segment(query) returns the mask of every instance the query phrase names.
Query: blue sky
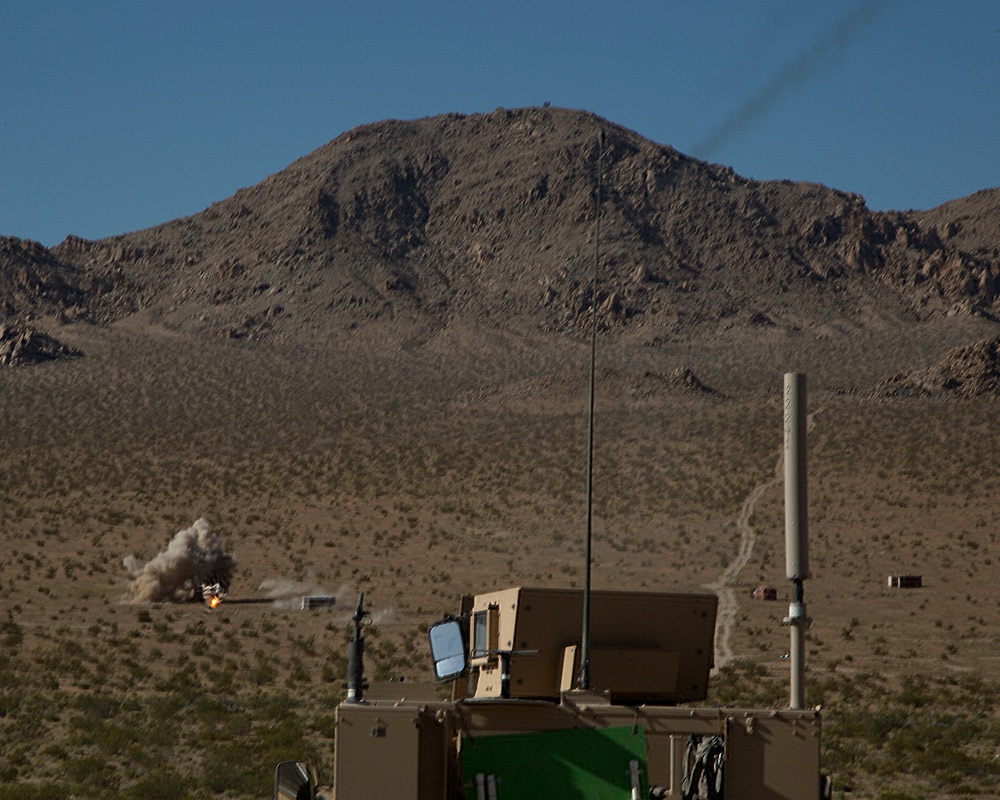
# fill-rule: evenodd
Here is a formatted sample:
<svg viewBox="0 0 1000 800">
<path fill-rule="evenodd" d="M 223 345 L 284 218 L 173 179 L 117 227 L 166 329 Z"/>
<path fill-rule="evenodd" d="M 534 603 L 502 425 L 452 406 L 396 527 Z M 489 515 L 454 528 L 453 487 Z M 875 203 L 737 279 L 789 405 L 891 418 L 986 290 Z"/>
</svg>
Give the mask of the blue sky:
<svg viewBox="0 0 1000 800">
<path fill-rule="evenodd" d="M 240 0 L 89 2 L 11 0 L 0 15 L 0 233 L 54 245 L 70 233 L 92 239 L 143 228 L 196 212 L 267 176 L 356 125 L 375 121 L 543 104 L 585 109 L 691 155 L 730 166 L 747 177 L 813 181 L 862 194 L 872 209 L 926 208 L 1000 183 L 1000 4 L 993 0 L 703 0 L 462 2 Z"/>
</svg>

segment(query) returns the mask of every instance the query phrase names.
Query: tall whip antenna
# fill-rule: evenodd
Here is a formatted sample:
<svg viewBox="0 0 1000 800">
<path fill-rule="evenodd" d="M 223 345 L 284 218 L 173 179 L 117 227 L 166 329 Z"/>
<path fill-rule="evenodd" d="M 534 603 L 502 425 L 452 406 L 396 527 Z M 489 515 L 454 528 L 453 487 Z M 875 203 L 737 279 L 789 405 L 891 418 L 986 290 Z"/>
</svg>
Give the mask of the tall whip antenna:
<svg viewBox="0 0 1000 800">
<path fill-rule="evenodd" d="M 598 280 L 600 257 L 600 231 L 603 153 L 605 137 L 602 129 L 598 134 L 597 180 L 595 206 L 595 251 L 592 296 L 590 364 L 588 421 L 588 444 L 586 498 L 586 522 L 585 565 L 580 668 L 578 679 L 578 690 L 590 691 L 590 621 L 592 537 L 594 419 L 595 375 L 597 324 Z"/>
</svg>

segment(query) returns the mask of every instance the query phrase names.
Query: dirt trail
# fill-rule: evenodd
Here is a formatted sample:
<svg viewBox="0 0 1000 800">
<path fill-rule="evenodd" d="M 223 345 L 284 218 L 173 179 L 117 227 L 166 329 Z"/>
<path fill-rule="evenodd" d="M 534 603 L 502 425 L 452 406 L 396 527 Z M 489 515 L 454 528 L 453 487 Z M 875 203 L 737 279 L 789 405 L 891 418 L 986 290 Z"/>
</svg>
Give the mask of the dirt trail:
<svg viewBox="0 0 1000 800">
<path fill-rule="evenodd" d="M 730 636 L 736 623 L 739 606 L 736 583 L 741 572 L 751 559 L 757 536 L 756 530 L 749 524 L 757 503 L 765 493 L 783 482 L 784 453 L 782 448 L 776 463 L 773 476 L 753 489 L 743 503 L 736 523 L 740 538 L 737 554 L 716 581 L 706 587 L 718 595 L 719 603 L 715 637 L 715 670 L 720 669 L 734 657 L 730 643 Z M 817 410 L 807 416 L 807 431 L 812 429 Z"/>
<path fill-rule="evenodd" d="M 773 477 L 754 488 L 744 501 L 736 523 L 740 536 L 739 548 L 735 559 L 727 566 L 718 579 L 706 587 L 718 595 L 719 603 L 715 637 L 715 668 L 719 669 L 733 658 L 730 643 L 730 635 L 736 623 L 736 619 L 739 608 L 735 584 L 740 573 L 750 560 L 756 540 L 756 532 L 749 522 L 757 502 L 769 490 L 781 482 L 783 477 L 783 454 L 778 459 Z"/>
</svg>

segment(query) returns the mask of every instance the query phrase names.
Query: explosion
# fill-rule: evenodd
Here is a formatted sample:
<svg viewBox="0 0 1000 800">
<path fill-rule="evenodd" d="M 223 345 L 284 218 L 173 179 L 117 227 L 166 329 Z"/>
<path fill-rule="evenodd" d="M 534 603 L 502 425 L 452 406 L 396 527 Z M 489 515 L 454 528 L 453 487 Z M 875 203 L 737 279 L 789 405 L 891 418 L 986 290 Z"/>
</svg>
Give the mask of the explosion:
<svg viewBox="0 0 1000 800">
<path fill-rule="evenodd" d="M 205 601 L 208 609 L 211 610 L 215 609 L 220 605 L 225 594 L 225 590 L 219 582 L 210 585 L 206 584 L 201 587 L 201 596 Z"/>
<path fill-rule="evenodd" d="M 203 599 L 203 586 L 217 584 L 222 595 L 228 590 L 236 564 L 235 558 L 224 551 L 217 535 L 211 532 L 210 525 L 204 518 L 200 518 L 189 528 L 178 532 L 169 543 L 166 549 L 145 564 L 132 554 L 125 558 L 123 564 L 132 578 L 129 588 L 130 602 L 195 601 Z"/>
</svg>

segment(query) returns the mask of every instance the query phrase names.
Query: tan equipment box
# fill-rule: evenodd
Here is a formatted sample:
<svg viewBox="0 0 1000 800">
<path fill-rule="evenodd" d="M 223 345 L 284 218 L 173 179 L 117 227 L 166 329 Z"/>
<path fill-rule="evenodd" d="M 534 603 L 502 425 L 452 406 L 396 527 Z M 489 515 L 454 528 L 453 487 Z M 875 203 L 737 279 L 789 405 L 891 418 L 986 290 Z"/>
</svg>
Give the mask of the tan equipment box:
<svg viewBox="0 0 1000 800">
<path fill-rule="evenodd" d="M 336 797 L 352 800 L 444 800 L 446 793 L 451 732 L 443 722 L 443 716 L 436 713 L 439 704 L 400 703 L 380 705 L 342 704 L 337 709 L 335 776 Z"/>
<path fill-rule="evenodd" d="M 590 629 L 591 655 L 591 689 L 610 693 L 611 702 L 667 705 L 705 700 L 709 674 L 712 665 L 717 598 L 714 594 L 693 594 L 607 591 L 591 592 Z M 474 596 L 471 606 L 469 697 L 492 698 L 501 697 L 501 651 L 515 651 L 510 660 L 510 698 L 558 700 L 562 693 L 574 688 L 579 665 L 584 593 L 575 589 L 546 589 L 518 587 Z"/>
</svg>

